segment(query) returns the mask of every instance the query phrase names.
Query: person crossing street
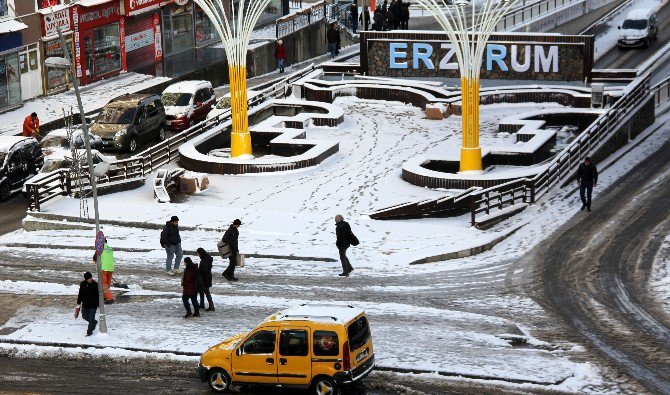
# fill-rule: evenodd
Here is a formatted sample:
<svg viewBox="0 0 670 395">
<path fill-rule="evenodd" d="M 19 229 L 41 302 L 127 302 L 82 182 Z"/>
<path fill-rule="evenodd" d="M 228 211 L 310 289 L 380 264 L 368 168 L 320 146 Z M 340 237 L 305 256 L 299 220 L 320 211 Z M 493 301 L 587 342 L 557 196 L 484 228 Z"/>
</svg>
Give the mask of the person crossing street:
<svg viewBox="0 0 670 395">
<path fill-rule="evenodd" d="M 580 189 L 580 197 L 582 204 L 581 210 L 587 209 L 587 211 L 591 212 L 592 190 L 597 185 L 598 177 L 598 172 L 596 166 L 591 163 L 590 157 L 586 157 L 583 163 L 579 167 L 577 172 L 576 179 Z"/>
</svg>

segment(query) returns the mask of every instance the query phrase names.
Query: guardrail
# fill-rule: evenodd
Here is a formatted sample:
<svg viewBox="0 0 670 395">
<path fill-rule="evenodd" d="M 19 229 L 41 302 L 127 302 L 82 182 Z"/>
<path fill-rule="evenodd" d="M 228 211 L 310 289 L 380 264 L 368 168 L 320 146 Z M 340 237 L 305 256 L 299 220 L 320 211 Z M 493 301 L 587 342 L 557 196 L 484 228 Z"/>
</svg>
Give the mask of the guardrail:
<svg viewBox="0 0 670 395">
<path fill-rule="evenodd" d="M 280 18 L 276 19 L 276 37 L 279 38 L 284 37 L 309 25 L 320 22 L 326 18 L 326 5 L 325 1 L 322 1 L 302 10 Z"/>
<path fill-rule="evenodd" d="M 549 12 L 577 3 L 583 2 L 585 0 L 546 0 L 535 3 L 527 4 L 522 6 L 505 15 L 497 24 L 496 31 L 506 31 L 510 29 Z"/>
<path fill-rule="evenodd" d="M 471 193 L 471 225 L 477 225 L 477 215 L 483 213 L 489 215 L 494 211 L 500 211 L 519 202 L 526 203 L 534 203 L 551 188 L 562 180 L 573 177 L 579 164 L 595 149 L 605 140 L 618 130 L 620 123 L 626 119 L 630 111 L 642 103 L 651 94 L 649 73 L 632 81 L 630 90 L 564 149 L 547 165 L 546 169 L 531 179 L 527 178 L 517 180 Z"/>
<path fill-rule="evenodd" d="M 667 77 L 666 79 L 655 85 L 651 89 L 654 94 L 655 107 L 658 107 L 666 102 L 670 101 L 670 77 Z"/>
<path fill-rule="evenodd" d="M 179 158 L 179 146 L 185 142 L 209 130 L 214 127 L 231 119 L 231 112 L 228 110 L 223 113 L 199 123 L 165 140 L 130 158 L 111 162 L 110 169 L 105 176 L 100 177 L 98 181 L 98 187 L 103 188 L 128 182 L 134 182 L 164 165 Z M 58 196 L 86 194 L 91 190 L 88 166 L 84 166 L 80 176 L 83 180 L 77 180 L 70 176 L 69 169 L 61 169 L 35 183 L 26 183 L 26 195 L 30 211 L 40 211 L 42 204 Z M 313 64 L 285 77 L 262 84 L 254 88 L 262 93 L 248 100 L 248 106 L 253 107 L 271 98 L 285 97 L 290 91 L 290 85 L 314 70 Z"/>
</svg>

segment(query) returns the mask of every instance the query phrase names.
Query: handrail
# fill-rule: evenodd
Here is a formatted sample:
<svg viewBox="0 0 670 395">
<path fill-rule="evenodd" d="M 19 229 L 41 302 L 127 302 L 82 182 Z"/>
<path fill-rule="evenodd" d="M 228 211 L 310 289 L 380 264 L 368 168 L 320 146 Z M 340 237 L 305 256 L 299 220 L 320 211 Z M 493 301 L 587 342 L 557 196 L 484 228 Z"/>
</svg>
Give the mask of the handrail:
<svg viewBox="0 0 670 395">
<path fill-rule="evenodd" d="M 654 93 L 654 97 L 655 107 L 659 107 L 663 103 L 670 101 L 670 75 L 667 78 L 650 88 L 653 93 Z"/>
</svg>

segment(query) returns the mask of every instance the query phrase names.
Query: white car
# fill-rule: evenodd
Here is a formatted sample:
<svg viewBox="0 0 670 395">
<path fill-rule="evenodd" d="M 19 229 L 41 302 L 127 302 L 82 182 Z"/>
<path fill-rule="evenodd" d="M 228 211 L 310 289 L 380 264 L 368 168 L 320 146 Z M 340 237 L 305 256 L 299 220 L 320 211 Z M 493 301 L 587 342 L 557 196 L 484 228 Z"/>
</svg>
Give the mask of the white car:
<svg viewBox="0 0 670 395">
<path fill-rule="evenodd" d="M 83 131 L 80 127 L 72 132 L 72 141 L 68 138 L 67 129 L 59 129 L 49 132 L 40 142 L 40 146 L 44 155 L 48 156 L 53 153 L 60 150 L 67 150 L 69 153 L 73 142 L 77 149 L 84 149 L 85 147 L 83 136 Z M 89 140 L 91 148 L 98 150 L 102 148 L 102 139 L 98 136 L 89 133 Z"/>
<path fill-rule="evenodd" d="M 165 108 L 166 118 L 166 125 L 169 130 L 180 131 L 206 119 L 208 114 L 215 104 L 216 100 L 212 85 L 209 81 L 181 81 L 167 87 L 162 93 L 161 100 Z"/>
<path fill-rule="evenodd" d="M 231 98 L 230 93 L 226 93 L 222 98 L 218 100 L 214 109 L 207 114 L 207 119 L 209 119 L 220 115 L 226 112 L 230 109 L 231 105 Z M 262 94 L 262 92 L 249 89 L 247 91 L 247 100 L 250 100 Z"/>
<path fill-rule="evenodd" d="M 35 183 L 61 169 L 69 169 L 72 165 L 72 155 L 70 150 L 59 150 L 44 158 L 44 164 L 36 175 L 26 181 L 26 183 Z M 91 150 L 94 165 L 104 162 L 110 163 L 117 160 L 115 157 L 107 156 L 102 154 L 96 150 Z M 86 150 L 82 149 L 77 149 L 77 155 L 81 158 L 83 166 L 87 164 Z M 25 195 L 27 190 L 25 183 L 22 188 L 22 191 Z"/>
</svg>

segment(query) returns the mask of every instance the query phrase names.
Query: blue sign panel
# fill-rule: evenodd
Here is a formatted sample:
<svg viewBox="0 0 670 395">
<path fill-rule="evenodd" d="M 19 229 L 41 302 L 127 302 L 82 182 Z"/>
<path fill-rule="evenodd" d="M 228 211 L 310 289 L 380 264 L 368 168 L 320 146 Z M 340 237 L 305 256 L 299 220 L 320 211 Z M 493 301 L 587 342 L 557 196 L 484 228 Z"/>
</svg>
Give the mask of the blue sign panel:
<svg viewBox="0 0 670 395">
<path fill-rule="evenodd" d="M 13 32 L 6 34 L 0 35 L 0 52 L 2 52 L 21 47 L 23 46 L 21 32 Z"/>
</svg>

